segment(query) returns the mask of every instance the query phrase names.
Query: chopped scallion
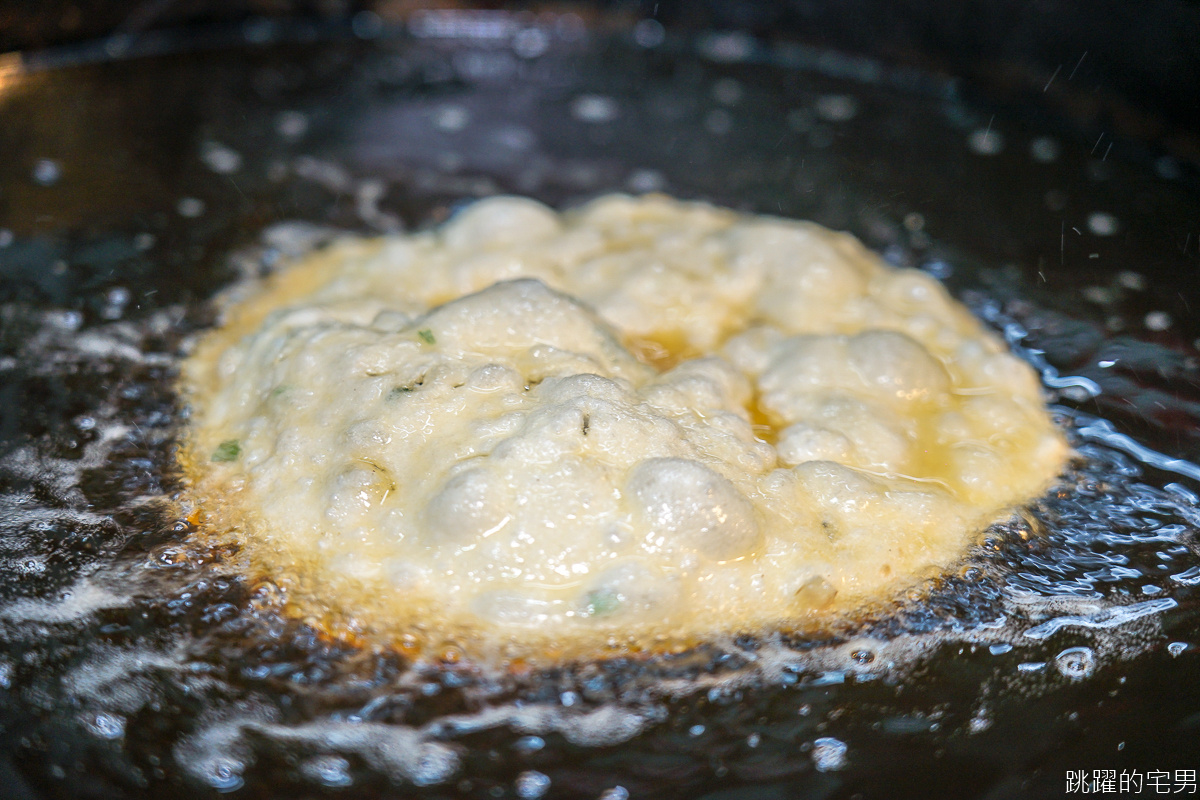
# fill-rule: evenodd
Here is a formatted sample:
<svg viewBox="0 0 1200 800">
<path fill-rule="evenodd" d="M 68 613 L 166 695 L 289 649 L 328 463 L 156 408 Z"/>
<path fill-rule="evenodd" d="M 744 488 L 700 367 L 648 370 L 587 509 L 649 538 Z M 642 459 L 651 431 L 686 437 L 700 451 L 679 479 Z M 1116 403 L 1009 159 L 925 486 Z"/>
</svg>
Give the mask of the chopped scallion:
<svg viewBox="0 0 1200 800">
<path fill-rule="evenodd" d="M 215 462 L 230 462 L 234 461 L 239 457 L 241 448 L 238 440 L 232 439 L 221 442 L 211 456 L 211 460 Z"/>
</svg>

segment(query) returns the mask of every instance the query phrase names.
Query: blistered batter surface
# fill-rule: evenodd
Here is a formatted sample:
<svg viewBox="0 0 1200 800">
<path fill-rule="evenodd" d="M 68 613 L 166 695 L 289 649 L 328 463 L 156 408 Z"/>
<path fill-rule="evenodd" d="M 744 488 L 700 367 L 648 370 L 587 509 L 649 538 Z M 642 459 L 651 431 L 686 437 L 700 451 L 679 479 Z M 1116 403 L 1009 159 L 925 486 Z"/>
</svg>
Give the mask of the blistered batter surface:
<svg viewBox="0 0 1200 800">
<path fill-rule="evenodd" d="M 926 274 L 888 267 L 852 238 L 809 223 L 748 215 L 658 197 L 609 196 L 561 216 L 533 201 L 500 197 L 472 205 L 438 230 L 405 237 L 341 240 L 232 299 L 222 326 L 204 338 L 183 371 L 192 422 L 181 460 L 209 532 L 235 535 L 253 568 L 273 575 L 297 607 L 315 618 L 388 638 L 460 636 L 578 649 L 803 624 L 880 600 L 953 564 L 984 528 L 1047 489 L 1065 463 L 1067 447 L 1045 413 L 1036 376 Z"/>
</svg>

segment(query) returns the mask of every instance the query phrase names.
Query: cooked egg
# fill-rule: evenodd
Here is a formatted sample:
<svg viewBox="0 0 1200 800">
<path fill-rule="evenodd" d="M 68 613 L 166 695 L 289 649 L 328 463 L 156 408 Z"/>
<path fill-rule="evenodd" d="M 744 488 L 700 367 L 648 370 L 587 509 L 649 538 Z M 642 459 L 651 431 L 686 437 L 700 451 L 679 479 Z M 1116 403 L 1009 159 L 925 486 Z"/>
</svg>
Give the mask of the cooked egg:
<svg viewBox="0 0 1200 800">
<path fill-rule="evenodd" d="M 503 197 L 477 202 L 438 229 L 409 236 L 342 240 L 231 296 L 221 325 L 205 335 L 183 368 L 182 389 L 192 412 L 181 456 L 191 502 L 204 511 L 206 535 L 236 538 L 251 570 L 274 576 L 300 614 L 386 641 L 412 634 L 578 652 L 628 644 L 698 640 L 731 632 L 800 627 L 879 602 L 955 564 L 984 529 L 1048 489 L 1065 464 L 1069 447 L 1046 413 L 1037 377 L 927 274 L 887 266 L 852 237 L 805 222 L 754 216 L 658 196 L 608 196 L 561 215 L 531 200 Z"/>
</svg>

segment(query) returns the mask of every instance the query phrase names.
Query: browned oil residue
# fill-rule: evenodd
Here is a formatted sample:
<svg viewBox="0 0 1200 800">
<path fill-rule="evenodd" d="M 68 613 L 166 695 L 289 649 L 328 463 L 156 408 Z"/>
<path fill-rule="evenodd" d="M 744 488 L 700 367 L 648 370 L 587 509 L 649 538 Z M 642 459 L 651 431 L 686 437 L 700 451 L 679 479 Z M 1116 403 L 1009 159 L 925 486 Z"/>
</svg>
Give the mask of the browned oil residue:
<svg viewBox="0 0 1200 800">
<path fill-rule="evenodd" d="M 746 405 L 746 409 L 756 438 L 773 446 L 777 443 L 780 431 L 777 423 L 769 413 L 762 407 L 760 395 L 756 390 Z"/>
<path fill-rule="evenodd" d="M 639 360 L 662 372 L 667 371 L 687 359 L 696 357 L 700 354 L 687 340 L 681 331 L 667 330 L 639 336 L 627 336 L 623 342 L 626 348 Z"/>
<path fill-rule="evenodd" d="M 682 332 L 676 330 L 654 331 L 647 335 L 625 337 L 622 344 L 640 361 L 662 372 L 668 371 L 683 361 L 702 355 L 687 340 Z M 756 391 L 745 407 L 755 435 L 760 440 L 773 446 L 778 442 L 779 425 L 761 405 L 759 396 Z"/>
</svg>

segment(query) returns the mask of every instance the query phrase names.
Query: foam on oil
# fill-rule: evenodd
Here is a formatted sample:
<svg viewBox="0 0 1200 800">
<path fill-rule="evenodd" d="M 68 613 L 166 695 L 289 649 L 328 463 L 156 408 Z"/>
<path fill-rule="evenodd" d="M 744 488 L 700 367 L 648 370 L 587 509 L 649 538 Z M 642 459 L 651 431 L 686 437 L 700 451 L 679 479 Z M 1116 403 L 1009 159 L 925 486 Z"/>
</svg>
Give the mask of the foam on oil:
<svg viewBox="0 0 1200 800">
<path fill-rule="evenodd" d="M 882 687 L 906 685 L 961 700 L 970 717 L 949 715 L 939 702 L 902 710 L 861 706 L 892 736 L 989 731 L 1005 698 L 1060 694 L 1074 683 L 1101 680 L 1123 661 L 1164 644 L 1162 625 L 1200 581 L 1194 539 L 1200 526 L 1189 464 L 1154 453 L 1095 419 L 1064 407 L 1055 413 L 1080 457 L 1062 488 L 1034 505 L 1025 518 L 994 529 L 957 569 L 864 618 L 809 635 L 726 636 L 688 650 L 645 657 L 616 652 L 609 658 L 544 670 L 512 661 L 501 669 L 461 660 L 449 641 L 440 659 L 411 660 L 403 651 L 332 639 L 285 616 L 277 585 L 244 579 L 235 550 L 189 545 L 189 520 L 173 517 L 173 445 L 180 418 L 170 388 L 185 339 L 170 332 L 195 324 L 181 309 L 81 329 L 66 313 L 25 311 L 19 363 L 30 379 L 74 393 L 80 411 L 29 435 L 1 460 L 4 591 L 0 604 L 0 681 L 19 708 L 38 709 L 26 722 L 28 747 L 55 740 L 61 762 L 81 758 L 124 786 L 151 786 L 178 772 L 197 785 L 226 790 L 288 777 L 318 787 L 455 784 L 465 794 L 535 786 L 528 769 L 558 782 L 555 765 L 585 763 L 591 750 L 624 759 L 632 775 L 642 763 L 683 776 L 714 753 L 746 780 L 764 780 L 802 753 L 813 770 L 835 773 L 860 757 L 855 738 L 839 729 L 840 705 Z M 987 666 L 980 678 L 955 663 Z M 1172 654 L 1196 643 L 1174 642 Z"/>
</svg>

